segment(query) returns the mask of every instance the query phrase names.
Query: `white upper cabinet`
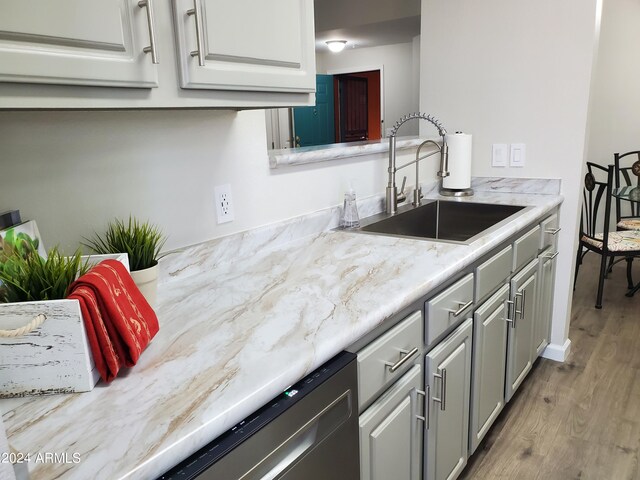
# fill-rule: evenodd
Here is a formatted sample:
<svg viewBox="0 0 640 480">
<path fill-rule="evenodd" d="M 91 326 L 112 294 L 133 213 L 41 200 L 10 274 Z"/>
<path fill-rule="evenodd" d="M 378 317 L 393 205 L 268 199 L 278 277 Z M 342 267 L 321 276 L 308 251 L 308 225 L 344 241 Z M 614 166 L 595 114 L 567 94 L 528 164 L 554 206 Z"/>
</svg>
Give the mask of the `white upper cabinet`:
<svg viewBox="0 0 640 480">
<path fill-rule="evenodd" d="M 0 0 L 0 109 L 80 109 L 181 108 L 263 108 L 313 105 L 315 98 L 315 41 L 312 0 L 170 0 Z"/>
<path fill-rule="evenodd" d="M 275 2 L 266 2 L 262 0 L 174 0 L 173 4 L 181 83 L 182 88 L 263 91 L 288 91 L 311 92 L 315 91 L 315 70 L 313 0 L 279 0 Z"/>
<path fill-rule="evenodd" d="M 0 0 L 0 81 L 7 82 L 149 88 L 158 86 L 158 74 L 151 55 L 144 52 L 146 47 L 150 47 L 153 34 L 153 12 L 144 4 L 140 7 L 137 0 L 14 0 Z"/>
</svg>

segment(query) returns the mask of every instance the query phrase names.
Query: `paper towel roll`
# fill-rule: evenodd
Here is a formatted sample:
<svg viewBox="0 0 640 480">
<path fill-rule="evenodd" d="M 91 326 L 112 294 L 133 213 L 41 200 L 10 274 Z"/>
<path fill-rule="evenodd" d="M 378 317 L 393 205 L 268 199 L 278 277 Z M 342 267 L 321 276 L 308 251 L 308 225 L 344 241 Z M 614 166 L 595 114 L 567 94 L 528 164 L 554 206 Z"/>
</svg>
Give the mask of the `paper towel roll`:
<svg viewBox="0 0 640 480">
<path fill-rule="evenodd" d="M 452 189 L 466 189 L 470 188 L 471 172 L 472 146 L 472 135 L 458 132 L 454 134 L 445 134 L 445 140 L 448 146 L 448 167 L 450 175 L 443 179 L 443 188 Z"/>
</svg>

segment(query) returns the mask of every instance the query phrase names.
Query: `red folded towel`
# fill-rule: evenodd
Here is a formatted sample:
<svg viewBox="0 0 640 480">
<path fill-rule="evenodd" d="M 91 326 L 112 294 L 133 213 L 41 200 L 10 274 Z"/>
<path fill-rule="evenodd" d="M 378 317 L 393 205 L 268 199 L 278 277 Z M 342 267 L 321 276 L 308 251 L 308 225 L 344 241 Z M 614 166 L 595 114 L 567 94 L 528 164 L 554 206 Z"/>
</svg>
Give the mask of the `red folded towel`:
<svg viewBox="0 0 640 480">
<path fill-rule="evenodd" d="M 130 367 L 136 364 L 142 352 L 160 328 L 155 313 L 141 293 L 123 264 L 115 260 L 105 260 L 93 268 L 70 286 L 68 299 L 78 299 L 95 363 L 102 379 L 107 382 L 113 380 L 122 366 Z"/>
</svg>

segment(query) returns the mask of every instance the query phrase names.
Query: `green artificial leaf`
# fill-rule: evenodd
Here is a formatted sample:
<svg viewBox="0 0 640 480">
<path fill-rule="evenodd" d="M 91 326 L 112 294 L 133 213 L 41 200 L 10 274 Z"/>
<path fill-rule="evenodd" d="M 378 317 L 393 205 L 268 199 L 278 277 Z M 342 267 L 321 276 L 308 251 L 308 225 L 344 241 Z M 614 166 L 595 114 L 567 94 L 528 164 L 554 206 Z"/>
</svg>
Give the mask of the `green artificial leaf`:
<svg viewBox="0 0 640 480">
<path fill-rule="evenodd" d="M 142 222 L 130 216 L 127 223 L 117 219 L 109 223 L 105 235 L 101 236 L 96 233 L 92 239 L 85 238 L 86 243 L 82 243 L 98 254 L 104 254 L 127 253 L 129 258 L 130 270 L 135 271 L 153 267 L 162 256 L 160 251 L 166 242 L 166 238 L 158 227 L 147 222 Z"/>
</svg>

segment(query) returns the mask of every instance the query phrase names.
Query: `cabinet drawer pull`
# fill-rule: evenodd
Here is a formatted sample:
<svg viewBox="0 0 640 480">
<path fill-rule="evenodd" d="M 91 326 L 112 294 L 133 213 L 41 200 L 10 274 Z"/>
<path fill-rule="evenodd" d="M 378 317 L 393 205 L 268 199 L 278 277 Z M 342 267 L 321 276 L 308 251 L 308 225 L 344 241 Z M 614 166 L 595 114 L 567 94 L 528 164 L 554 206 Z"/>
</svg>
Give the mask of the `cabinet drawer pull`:
<svg viewBox="0 0 640 480">
<path fill-rule="evenodd" d="M 522 308 L 521 319 L 525 317 L 524 316 L 526 309 L 526 291 L 525 289 L 522 293 Z"/>
<path fill-rule="evenodd" d="M 412 357 L 418 352 L 418 348 L 416 347 L 410 351 L 400 350 L 401 354 L 405 354 L 406 355 L 393 365 L 391 362 L 384 362 L 387 367 L 388 367 L 390 372 L 392 373 L 399 369 L 403 365 Z"/>
<path fill-rule="evenodd" d="M 557 228 L 555 229 L 551 229 L 545 230 L 545 233 L 556 236 L 561 230 L 561 228 Z"/>
<path fill-rule="evenodd" d="M 543 255 L 544 258 L 551 260 L 555 259 L 559 254 L 560 252 L 558 251 L 552 254 L 550 254 L 548 253 Z"/>
<path fill-rule="evenodd" d="M 473 300 L 470 300 L 470 301 L 466 303 L 462 302 L 456 302 L 461 307 L 457 310 L 449 310 L 450 314 L 454 317 L 458 316 L 470 306 L 473 304 Z"/>
<path fill-rule="evenodd" d="M 440 410 L 445 412 L 446 408 L 446 392 L 447 376 L 447 372 L 446 368 L 441 369 L 441 374 L 434 373 L 434 378 L 441 378 L 441 387 L 440 398 L 433 397 L 433 401 L 440 403 Z"/>
<path fill-rule="evenodd" d="M 515 314 L 513 319 L 509 318 L 511 315 L 510 316 L 511 309 L 514 305 L 514 302 L 510 300 L 506 300 L 506 305 L 507 303 L 506 310 L 507 310 L 505 320 L 508 324 L 509 322 L 511 326 L 513 328 L 517 327 L 516 326 Z"/>
<path fill-rule="evenodd" d="M 149 35 L 150 39 L 150 45 L 143 48 L 143 53 L 151 53 L 152 63 L 155 64 L 159 64 L 157 52 L 156 42 L 155 35 L 155 25 L 152 6 L 151 4 L 152 0 L 140 0 L 137 5 L 141 8 L 146 8 L 146 14 L 148 26 Z"/>
<path fill-rule="evenodd" d="M 189 16 L 194 16 L 196 30 L 197 50 L 189 52 L 192 57 L 198 57 L 199 66 L 205 66 L 203 49 L 202 34 L 202 22 L 201 17 L 199 11 L 199 0 L 193 0 L 194 4 L 194 8 L 187 10 L 186 14 Z"/>
</svg>

